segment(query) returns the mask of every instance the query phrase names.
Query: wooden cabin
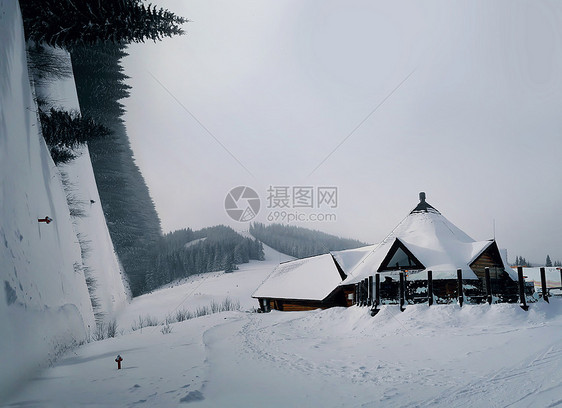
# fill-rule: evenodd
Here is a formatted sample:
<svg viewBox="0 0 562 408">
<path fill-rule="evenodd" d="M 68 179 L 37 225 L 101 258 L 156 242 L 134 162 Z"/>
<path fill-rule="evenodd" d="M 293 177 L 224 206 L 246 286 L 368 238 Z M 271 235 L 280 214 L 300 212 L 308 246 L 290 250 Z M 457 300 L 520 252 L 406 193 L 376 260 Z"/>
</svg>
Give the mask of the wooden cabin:
<svg viewBox="0 0 562 408">
<path fill-rule="evenodd" d="M 273 309 L 286 311 L 311 310 L 321 308 L 323 309 L 336 306 L 345 306 L 346 302 L 342 291 L 338 284 L 347 277 L 331 253 L 317 256 L 285 262 L 278 265 L 267 279 L 252 296 L 258 299 L 262 310 L 267 311 Z"/>
<path fill-rule="evenodd" d="M 393 282 L 397 283 L 400 272 L 406 271 L 410 287 L 416 289 L 416 281 L 423 282 L 427 280 L 427 273 L 431 270 L 434 283 L 434 295 L 448 299 L 457 292 L 457 270 L 462 269 L 463 281 L 471 282 L 476 293 L 485 285 L 484 274 L 485 268 L 489 268 L 492 281 L 491 285 L 499 291 L 515 292 L 517 276 L 502 257 L 495 240 L 476 241 L 453 224 L 426 201 L 425 193 L 420 193 L 418 204 L 398 226 L 379 244 L 351 250 L 343 251 L 287 262 L 279 265 L 253 295 L 260 303 L 261 310 L 306 310 L 339 306 L 351 306 L 356 298 L 356 286 L 378 273 L 390 292 Z"/>
</svg>

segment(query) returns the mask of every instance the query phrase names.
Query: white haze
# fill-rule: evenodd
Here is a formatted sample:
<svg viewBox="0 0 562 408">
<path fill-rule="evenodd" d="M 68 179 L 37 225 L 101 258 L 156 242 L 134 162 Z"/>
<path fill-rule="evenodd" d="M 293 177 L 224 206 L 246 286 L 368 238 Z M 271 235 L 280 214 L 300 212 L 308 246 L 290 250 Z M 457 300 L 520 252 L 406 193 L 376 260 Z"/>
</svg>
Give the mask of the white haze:
<svg viewBox="0 0 562 408">
<path fill-rule="evenodd" d="M 267 223 L 266 199 L 268 186 L 338 186 L 337 221 L 295 224 L 370 242 L 380 241 L 416 204 L 418 191 L 427 191 L 428 201 L 476 240 L 497 238 L 499 245 L 508 249 L 511 262 L 517 254 L 541 263 L 549 253 L 553 260 L 562 259 L 562 219 L 558 214 L 562 199 L 562 175 L 559 162 L 562 145 L 560 108 L 562 97 L 562 3 L 554 2 L 497 1 L 457 2 L 278 1 L 274 2 L 161 1 L 157 4 L 189 19 L 186 36 L 131 46 L 124 66 L 134 89 L 126 102 L 126 121 L 137 163 L 146 178 L 165 231 L 186 227 L 197 228 L 222 223 L 244 230 L 248 225 L 232 221 L 224 211 L 224 198 L 230 189 L 241 184 L 253 187 L 262 197 L 262 210 L 256 220 Z M 392 94 L 373 114 L 375 107 Z"/>
</svg>

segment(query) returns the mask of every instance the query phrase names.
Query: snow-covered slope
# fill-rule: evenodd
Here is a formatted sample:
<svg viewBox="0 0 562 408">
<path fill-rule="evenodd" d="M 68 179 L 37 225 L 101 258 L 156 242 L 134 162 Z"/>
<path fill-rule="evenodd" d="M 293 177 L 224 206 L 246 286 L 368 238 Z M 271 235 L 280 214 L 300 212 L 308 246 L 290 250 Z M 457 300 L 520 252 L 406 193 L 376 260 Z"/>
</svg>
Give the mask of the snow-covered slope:
<svg viewBox="0 0 562 408">
<path fill-rule="evenodd" d="M 161 322 L 165 320 L 167 316 L 172 314 L 179 310 L 184 310 L 194 313 L 198 308 L 207 307 L 213 302 L 221 302 L 227 298 L 240 304 L 240 310 L 251 310 L 258 307 L 258 301 L 250 297 L 253 292 L 269 275 L 278 264 L 294 258 L 278 252 L 264 244 L 265 261 L 251 261 L 247 264 L 239 264 L 239 270 L 229 273 L 215 272 L 191 276 L 157 291 L 134 298 L 131 303 L 118 317 L 118 324 L 121 329 L 128 330 L 141 318 L 148 316 Z"/>
<path fill-rule="evenodd" d="M 81 262 L 80 248 L 77 242 L 60 179 L 44 142 L 38 131 L 36 111 L 28 78 L 22 26 L 17 1 L 9 0 L 0 2 L 0 204 L 0 276 L 2 288 L 0 292 L 0 353 L 2 360 L 0 374 L 0 398 L 32 370 L 52 358 L 59 349 L 86 339 L 86 326 L 94 326 L 94 318 L 83 273 L 78 266 Z M 37 222 L 47 215 L 54 221 L 49 224 Z"/>
<path fill-rule="evenodd" d="M 125 303 L 126 297 L 101 210 L 94 208 L 86 210 L 87 216 L 73 225 L 59 171 L 54 164 L 39 130 L 35 104 L 27 70 L 22 22 L 17 0 L 2 0 L 0 4 L 0 286 L 0 401 L 15 390 L 40 367 L 45 366 L 64 350 L 86 340 L 95 327 L 94 315 L 85 279 L 81 253 L 76 232 L 80 232 L 90 243 L 91 250 L 96 259 L 89 262 L 90 269 L 99 273 L 96 277 L 104 312 L 113 313 Z M 78 161 L 66 170 L 77 186 L 76 192 L 81 200 L 92 199 L 98 203 L 97 192 L 86 151 Z M 76 98 L 73 84 L 62 84 L 58 97 Z M 54 220 L 49 224 L 37 221 L 47 216 Z"/>
<path fill-rule="evenodd" d="M 112 320 L 128 301 L 128 292 L 107 226 L 101 204 L 87 145 L 79 149 L 79 156 L 68 164 L 58 167 L 65 176 L 67 181 L 66 192 L 73 196 L 73 205 L 83 214 L 72 219 L 77 234 L 87 247 L 86 253 L 83 260 L 83 265 L 87 270 L 87 275 L 95 280 L 95 286 L 94 295 L 99 306 L 96 310 L 96 316 L 101 317 L 106 321 Z M 36 91 L 43 99 L 53 101 L 53 108 L 69 111 L 80 111 L 74 77 L 60 79 L 42 84 Z M 58 54 L 60 61 L 65 61 L 71 67 L 71 62 L 69 53 L 61 49 L 51 49 Z"/>
</svg>

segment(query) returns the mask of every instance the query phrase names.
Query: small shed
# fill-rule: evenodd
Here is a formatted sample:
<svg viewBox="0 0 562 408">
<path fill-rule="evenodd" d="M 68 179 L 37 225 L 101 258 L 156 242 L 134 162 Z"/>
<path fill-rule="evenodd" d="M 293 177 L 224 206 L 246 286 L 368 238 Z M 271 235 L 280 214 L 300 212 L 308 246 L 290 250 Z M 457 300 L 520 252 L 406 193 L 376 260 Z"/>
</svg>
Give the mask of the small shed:
<svg viewBox="0 0 562 408">
<path fill-rule="evenodd" d="M 344 300 L 341 294 L 337 290 L 339 283 L 347 277 L 331 254 L 325 254 L 307 258 L 294 260 L 285 262 L 278 265 L 251 297 L 259 299 L 261 310 L 268 311 L 272 309 L 288 311 L 310 310 L 344 305 Z"/>
</svg>

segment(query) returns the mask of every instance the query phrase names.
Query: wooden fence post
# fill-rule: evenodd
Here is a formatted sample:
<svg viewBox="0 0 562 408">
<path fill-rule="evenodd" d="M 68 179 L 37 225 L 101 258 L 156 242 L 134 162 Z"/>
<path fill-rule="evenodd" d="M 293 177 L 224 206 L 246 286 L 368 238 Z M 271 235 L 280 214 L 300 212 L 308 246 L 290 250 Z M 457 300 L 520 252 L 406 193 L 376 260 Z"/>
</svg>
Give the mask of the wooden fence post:
<svg viewBox="0 0 562 408">
<path fill-rule="evenodd" d="M 489 267 L 485 267 L 485 280 L 486 292 L 486 296 L 488 304 L 492 305 L 492 296 L 491 283 L 490 272 Z"/>
<path fill-rule="evenodd" d="M 366 290 L 365 279 L 364 279 L 360 282 L 361 288 L 361 306 L 365 306 L 366 304 Z"/>
<path fill-rule="evenodd" d="M 457 269 L 457 273 L 458 291 L 457 295 L 458 299 L 459 306 L 462 307 L 464 300 L 463 292 L 462 273 L 462 269 Z"/>
<path fill-rule="evenodd" d="M 364 300 L 363 304 L 364 306 L 368 306 L 369 304 L 369 293 L 368 278 L 365 278 L 363 282 L 364 282 Z"/>
<path fill-rule="evenodd" d="M 523 274 L 523 268 L 520 266 L 517 267 L 518 275 L 519 292 L 520 302 L 520 307 L 524 310 L 528 310 L 528 307 L 526 303 L 525 286 L 525 284 Z"/>
<path fill-rule="evenodd" d="M 432 271 L 430 270 L 427 271 L 427 275 L 428 281 L 427 279 L 428 284 L 427 291 L 428 298 L 428 302 L 429 306 L 433 305 L 433 286 Z"/>
<path fill-rule="evenodd" d="M 379 273 L 375 273 L 375 279 L 374 277 L 375 282 L 374 293 L 374 302 L 373 306 L 371 310 L 371 316 L 375 316 L 378 312 L 377 308 L 380 304 L 380 275 Z"/>
<path fill-rule="evenodd" d="M 541 266 L 540 271 L 541 283 L 541 287 L 543 299 L 544 300 L 548 303 L 549 303 L 549 298 L 546 280 L 546 277 L 545 268 Z"/>
<path fill-rule="evenodd" d="M 368 277 L 368 300 L 367 304 L 369 307 L 372 306 L 373 302 L 373 277 L 372 275 Z"/>
<path fill-rule="evenodd" d="M 375 305 L 378 306 L 380 305 L 380 274 L 376 273 L 378 274 L 375 274 Z"/>
<path fill-rule="evenodd" d="M 399 275 L 399 282 L 400 280 L 399 287 L 399 297 L 400 311 L 404 312 L 405 296 L 405 289 L 404 272 L 400 272 Z"/>
</svg>

